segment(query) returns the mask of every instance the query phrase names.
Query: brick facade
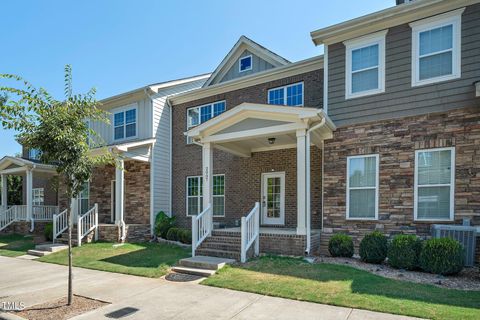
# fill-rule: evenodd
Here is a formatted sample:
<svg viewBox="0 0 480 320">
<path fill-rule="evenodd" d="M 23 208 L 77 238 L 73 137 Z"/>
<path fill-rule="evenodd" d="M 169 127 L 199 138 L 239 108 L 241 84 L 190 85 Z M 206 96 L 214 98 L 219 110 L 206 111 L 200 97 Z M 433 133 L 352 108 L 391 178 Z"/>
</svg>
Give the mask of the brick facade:
<svg viewBox="0 0 480 320">
<path fill-rule="evenodd" d="M 202 174 L 202 151 L 200 146 L 194 145 L 187 145 L 184 133 L 187 129 L 187 121 L 186 114 L 188 108 L 220 100 L 226 100 L 227 111 L 244 102 L 267 104 L 268 89 L 301 81 L 304 81 L 304 103 L 306 107 L 322 108 L 323 70 L 318 70 L 303 74 L 221 94 L 207 98 L 173 106 L 172 136 L 173 144 L 172 210 L 177 219 L 179 225 L 190 228 L 191 224 L 191 218 L 186 216 L 186 180 L 188 176 L 197 176 Z M 251 158 L 240 158 L 219 150 L 214 150 L 213 169 L 213 174 L 225 174 L 225 217 L 213 219 L 228 225 L 232 225 L 251 210 L 255 202 L 260 200 L 261 195 L 261 174 L 274 171 L 286 173 L 285 215 L 285 227 L 297 227 L 296 196 L 296 148 L 273 151 L 253 153 Z M 312 227 L 319 228 L 321 217 L 321 152 L 318 148 L 313 147 L 311 152 L 312 182 Z"/>
<path fill-rule="evenodd" d="M 334 232 L 345 232 L 353 236 L 357 245 L 365 233 L 378 229 L 388 235 L 403 233 L 417 234 L 423 236 L 429 235 L 432 222 L 424 222 L 414 221 L 413 211 L 414 187 L 415 150 L 442 147 L 455 147 L 456 166 L 455 171 L 455 224 L 462 224 L 462 218 L 470 218 L 473 225 L 480 225 L 480 114 L 478 108 L 456 109 L 447 113 L 438 113 L 341 127 L 336 130 L 332 139 L 325 142 L 324 205 L 324 231 L 322 235 L 322 252 L 325 253 L 328 239 Z M 380 159 L 379 184 L 379 215 L 377 221 L 360 221 L 346 220 L 346 164 L 347 156 L 378 153 Z"/>
</svg>

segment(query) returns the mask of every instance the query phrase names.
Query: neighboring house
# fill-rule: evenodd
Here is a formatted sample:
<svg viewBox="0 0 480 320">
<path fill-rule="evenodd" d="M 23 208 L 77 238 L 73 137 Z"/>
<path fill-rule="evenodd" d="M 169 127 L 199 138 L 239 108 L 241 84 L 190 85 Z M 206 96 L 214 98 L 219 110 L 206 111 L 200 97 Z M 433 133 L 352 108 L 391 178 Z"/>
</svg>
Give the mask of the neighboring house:
<svg viewBox="0 0 480 320">
<path fill-rule="evenodd" d="M 170 215 L 171 209 L 170 197 L 171 183 L 171 111 L 166 97 L 201 87 L 210 74 L 154 84 L 102 100 L 101 108 L 110 114 L 110 123 L 89 122 L 89 126 L 97 133 L 98 137 L 92 137 L 92 144 L 103 146 L 92 148 L 92 154 L 112 153 L 116 159 L 116 165 L 107 165 L 95 168 L 90 181 L 76 202 L 75 211 L 79 214 L 83 214 L 98 203 L 99 239 L 114 240 L 148 240 L 152 235 L 155 216 L 160 210 Z M 61 209 L 66 207 L 67 199 L 63 198 L 64 192 L 59 190 L 59 202 Z"/>
<path fill-rule="evenodd" d="M 458 0 L 420 0 L 403 3 L 391 8 L 312 32 L 311 36 L 316 45 L 325 45 L 325 80 L 324 109 L 337 127 L 332 139 L 325 143 L 324 166 L 324 190 L 322 246 L 324 250 L 330 235 L 337 232 L 349 232 L 358 242 L 366 232 L 377 229 L 387 234 L 406 233 L 424 236 L 431 234 L 431 225 L 437 223 L 450 223 L 461 224 L 465 218 L 473 225 L 480 226 L 480 100 L 478 88 L 480 77 L 480 1 Z"/>
</svg>

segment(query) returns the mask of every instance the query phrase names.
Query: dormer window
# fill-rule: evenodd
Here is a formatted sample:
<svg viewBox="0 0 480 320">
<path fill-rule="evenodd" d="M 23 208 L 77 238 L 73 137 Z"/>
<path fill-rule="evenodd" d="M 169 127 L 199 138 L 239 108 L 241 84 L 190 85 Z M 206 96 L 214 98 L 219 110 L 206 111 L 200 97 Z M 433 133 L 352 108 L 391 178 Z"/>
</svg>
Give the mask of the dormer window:
<svg viewBox="0 0 480 320">
<path fill-rule="evenodd" d="M 368 36 L 356 39 L 345 41 L 346 51 L 346 99 L 354 98 L 384 92 L 385 90 L 385 37 L 388 29 Z"/>
<path fill-rule="evenodd" d="M 242 72 L 252 70 L 252 55 L 250 55 L 239 59 L 239 72 Z"/>
<path fill-rule="evenodd" d="M 41 155 L 41 151 L 37 149 L 30 149 L 28 153 L 29 157 L 29 159 L 34 160 L 40 160 Z"/>
<path fill-rule="evenodd" d="M 460 59 L 461 41 L 460 33 L 461 25 L 461 15 L 464 9 L 460 9 L 452 12 L 409 24 L 412 28 L 412 86 L 416 86 L 459 78 L 461 73 L 461 63 Z"/>
</svg>

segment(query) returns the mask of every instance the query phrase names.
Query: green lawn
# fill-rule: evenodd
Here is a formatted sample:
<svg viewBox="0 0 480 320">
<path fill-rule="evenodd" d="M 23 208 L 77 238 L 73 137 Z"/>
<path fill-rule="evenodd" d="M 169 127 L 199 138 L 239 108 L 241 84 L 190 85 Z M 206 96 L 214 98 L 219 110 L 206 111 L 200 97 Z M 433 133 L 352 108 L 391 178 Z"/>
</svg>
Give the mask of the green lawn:
<svg viewBox="0 0 480 320">
<path fill-rule="evenodd" d="M 265 257 L 253 261 L 243 266 L 227 266 L 211 277 L 201 283 L 206 285 L 306 301 L 392 313 L 434 319 L 480 319 L 480 291 L 465 291 L 445 289 L 429 285 L 425 285 L 385 278 L 347 266 L 328 264 L 311 264 L 295 258 Z"/>
<path fill-rule="evenodd" d="M 28 250 L 33 249 L 35 246 L 33 242 L 33 237 L 16 234 L 8 234 L 6 235 L 0 235 L 0 255 L 2 256 L 15 257 L 20 256 L 26 254 Z"/>
<path fill-rule="evenodd" d="M 180 259 L 190 255 L 190 250 L 178 246 L 156 243 L 127 243 L 121 246 L 114 247 L 112 243 L 100 242 L 81 245 L 83 246 L 73 248 L 73 262 L 74 266 L 98 270 L 156 278 L 165 275 L 170 267 Z M 66 265 L 68 261 L 67 251 L 65 250 L 40 258 L 39 261 Z"/>
</svg>

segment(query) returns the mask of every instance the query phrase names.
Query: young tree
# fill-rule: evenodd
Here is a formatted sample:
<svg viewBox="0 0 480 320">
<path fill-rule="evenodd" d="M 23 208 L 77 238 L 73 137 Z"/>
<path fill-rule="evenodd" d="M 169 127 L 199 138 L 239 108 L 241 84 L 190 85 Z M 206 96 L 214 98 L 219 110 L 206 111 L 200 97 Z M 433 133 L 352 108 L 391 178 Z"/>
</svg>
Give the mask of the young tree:
<svg viewBox="0 0 480 320">
<path fill-rule="evenodd" d="M 0 87 L 0 91 L 16 97 L 0 105 L 0 117 L 3 127 L 18 131 L 17 139 L 20 143 L 28 148 L 33 148 L 41 151 L 40 160 L 44 163 L 55 164 L 59 181 L 65 185 L 67 200 L 77 197 L 82 190 L 83 186 L 90 178 L 94 167 L 112 161 L 108 156 L 92 157 L 89 152 L 90 147 L 89 140 L 96 133 L 89 129 L 86 121 L 96 121 L 109 122 L 105 112 L 99 109 L 99 103 L 95 98 L 95 89 L 92 89 L 85 94 L 72 94 L 72 78 L 71 67 L 67 64 L 65 72 L 64 100 L 56 100 L 43 88 L 36 89 L 29 82 L 18 76 L 7 74 L 0 74 L 0 78 L 18 82 L 23 88 L 16 88 L 12 86 Z M 68 289 L 68 305 L 71 305 L 73 299 L 72 280 L 72 228 L 73 224 L 70 201 L 68 201 L 68 260 L 69 264 Z"/>
</svg>

